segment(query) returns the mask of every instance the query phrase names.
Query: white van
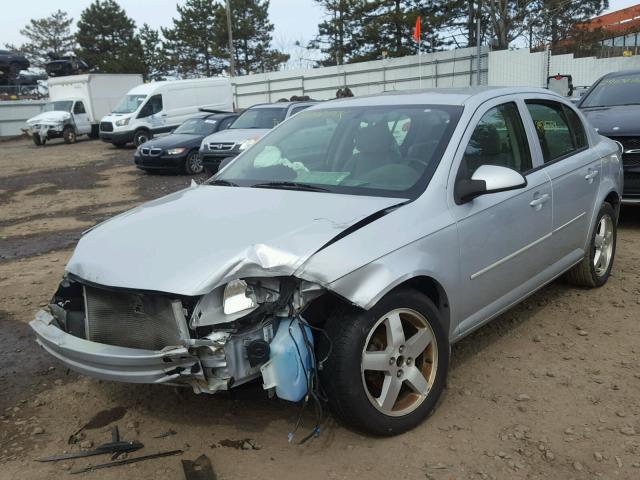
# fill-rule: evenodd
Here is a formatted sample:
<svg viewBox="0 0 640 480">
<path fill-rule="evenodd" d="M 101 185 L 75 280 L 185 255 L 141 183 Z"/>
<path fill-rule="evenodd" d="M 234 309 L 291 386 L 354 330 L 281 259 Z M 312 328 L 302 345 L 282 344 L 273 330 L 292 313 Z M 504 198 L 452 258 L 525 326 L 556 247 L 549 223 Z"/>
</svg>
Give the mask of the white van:
<svg viewBox="0 0 640 480">
<path fill-rule="evenodd" d="M 204 79 L 165 81 L 153 82 L 137 86 L 128 92 L 110 114 L 101 119 L 99 135 L 102 139 L 120 147 L 131 141 L 137 146 L 149 140 L 156 134 L 169 132 L 187 119 L 201 114 L 199 108 L 232 112 L 234 108 L 231 85 L 228 78 L 208 78 Z"/>
</svg>

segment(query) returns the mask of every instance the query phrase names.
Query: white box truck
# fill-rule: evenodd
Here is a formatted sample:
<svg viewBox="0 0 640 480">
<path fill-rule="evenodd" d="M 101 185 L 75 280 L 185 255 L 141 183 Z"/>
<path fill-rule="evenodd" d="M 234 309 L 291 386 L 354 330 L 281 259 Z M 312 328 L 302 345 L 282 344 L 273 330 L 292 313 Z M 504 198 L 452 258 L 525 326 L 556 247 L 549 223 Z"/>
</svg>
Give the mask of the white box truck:
<svg viewBox="0 0 640 480">
<path fill-rule="evenodd" d="M 188 119 L 202 114 L 198 109 L 203 108 L 225 112 L 232 112 L 234 108 L 231 82 L 226 78 L 206 78 L 203 79 L 159 81 L 140 85 L 130 90 L 112 111 L 110 115 L 105 116 L 100 123 L 100 138 L 120 148 L 131 141 L 138 146 L 158 134 L 169 132 Z"/>
<path fill-rule="evenodd" d="M 49 101 L 44 107 L 42 113 L 32 118 L 27 120 L 28 132 L 32 137 L 36 145 L 44 145 L 48 139 L 63 138 L 66 143 L 74 143 L 79 135 L 86 134 L 94 138 L 98 137 L 100 119 L 111 111 L 126 92 L 136 85 L 142 84 L 143 80 L 141 74 L 87 74 L 48 78 Z"/>
</svg>

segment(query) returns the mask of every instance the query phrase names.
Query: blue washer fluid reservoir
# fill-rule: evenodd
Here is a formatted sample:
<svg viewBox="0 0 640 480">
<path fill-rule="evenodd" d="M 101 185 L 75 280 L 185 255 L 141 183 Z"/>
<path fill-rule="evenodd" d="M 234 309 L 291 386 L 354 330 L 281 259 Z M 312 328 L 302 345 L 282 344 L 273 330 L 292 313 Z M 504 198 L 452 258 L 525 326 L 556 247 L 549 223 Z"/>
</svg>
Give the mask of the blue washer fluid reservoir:
<svg viewBox="0 0 640 480">
<path fill-rule="evenodd" d="M 261 368 L 264 389 L 275 388 L 276 395 L 282 399 L 294 402 L 302 400 L 307 393 L 308 385 L 308 376 L 314 366 L 313 339 L 310 328 L 302 324 L 297 317 L 292 319 L 281 319 L 277 331 L 270 345 L 270 358 Z M 305 329 L 307 339 L 311 343 L 311 347 L 308 346 L 302 333 Z"/>
</svg>

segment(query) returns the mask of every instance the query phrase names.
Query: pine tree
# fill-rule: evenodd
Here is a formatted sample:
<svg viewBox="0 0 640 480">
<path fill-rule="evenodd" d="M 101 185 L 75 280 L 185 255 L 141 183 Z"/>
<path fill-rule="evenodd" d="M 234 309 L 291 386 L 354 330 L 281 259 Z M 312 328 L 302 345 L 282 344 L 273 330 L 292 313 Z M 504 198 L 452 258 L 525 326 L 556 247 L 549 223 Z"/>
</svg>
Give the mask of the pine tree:
<svg viewBox="0 0 640 480">
<path fill-rule="evenodd" d="M 73 22 L 72 18 L 68 17 L 67 13 L 60 10 L 58 10 L 47 17 L 38 19 L 31 19 L 29 23 L 19 32 L 30 41 L 15 49 L 26 55 L 32 66 L 43 67 L 46 62 L 50 60 L 48 53 L 55 57 L 64 55 L 74 50 L 75 46 L 75 41 L 70 29 Z"/>
<path fill-rule="evenodd" d="M 340 65 L 361 57 L 357 51 L 362 48 L 363 36 L 364 15 L 368 11 L 367 0 L 314 0 L 323 7 L 328 17 L 318 25 L 319 33 L 309 44 L 309 48 L 320 49 L 322 53 L 326 55 L 325 59 L 319 62 L 320 66 Z"/>
<path fill-rule="evenodd" d="M 573 30 L 576 25 L 585 21 L 594 16 L 598 15 L 608 8 L 609 4 L 608 0 L 585 0 L 578 2 L 562 0 L 542 0 L 539 11 L 537 12 L 536 19 L 532 21 L 538 44 L 549 44 L 553 50 L 557 45 L 559 40 L 571 36 Z"/>
<path fill-rule="evenodd" d="M 113 0 L 96 0 L 83 11 L 77 25 L 78 29 L 76 37 L 79 46 L 78 55 L 89 64 L 91 68 L 97 71 L 107 73 L 141 73 L 145 69 L 141 60 L 142 56 L 141 45 L 139 40 L 135 33 L 135 22 L 127 16 L 124 10 Z"/>
<path fill-rule="evenodd" d="M 168 73 L 167 63 L 159 32 L 144 22 L 138 33 L 141 46 L 143 70 L 143 76 L 145 80 L 156 80 L 160 79 Z"/>
<path fill-rule="evenodd" d="M 225 31 L 220 28 L 220 19 L 224 14 L 224 9 L 221 5 L 210 0 L 187 0 L 183 6 L 177 5 L 178 17 L 173 19 L 173 26 L 169 28 L 162 28 L 162 33 L 165 38 L 164 49 L 170 66 L 174 68 L 177 75 L 184 77 L 196 77 L 201 76 L 210 77 L 221 73 L 225 65 L 223 58 L 226 42 Z"/>
<path fill-rule="evenodd" d="M 238 74 L 244 74 L 277 70 L 281 64 L 288 61 L 289 55 L 276 50 L 271 47 L 274 26 L 268 19 L 269 0 L 230 0 L 234 56 L 236 69 Z M 223 33 L 224 38 L 228 35 L 226 13 L 223 7 L 217 16 L 216 28 Z M 222 47 L 225 59 L 230 58 L 227 41 Z"/>
</svg>

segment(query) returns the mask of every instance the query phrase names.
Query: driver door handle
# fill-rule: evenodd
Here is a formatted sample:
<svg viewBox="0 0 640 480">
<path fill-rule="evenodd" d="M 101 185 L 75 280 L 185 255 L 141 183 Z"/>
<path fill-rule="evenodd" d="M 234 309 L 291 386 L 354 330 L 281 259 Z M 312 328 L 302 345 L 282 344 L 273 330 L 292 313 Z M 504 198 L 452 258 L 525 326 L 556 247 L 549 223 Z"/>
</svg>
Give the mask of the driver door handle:
<svg viewBox="0 0 640 480">
<path fill-rule="evenodd" d="M 537 198 L 536 198 L 529 203 L 530 206 L 536 209 L 536 211 L 541 209 L 544 203 L 545 203 L 550 199 L 550 195 L 545 193 L 545 194 L 541 195 Z"/>
<path fill-rule="evenodd" d="M 592 183 L 593 179 L 595 179 L 599 173 L 598 170 L 593 169 L 589 169 L 589 173 L 586 174 L 584 178 L 590 183 Z"/>
</svg>

